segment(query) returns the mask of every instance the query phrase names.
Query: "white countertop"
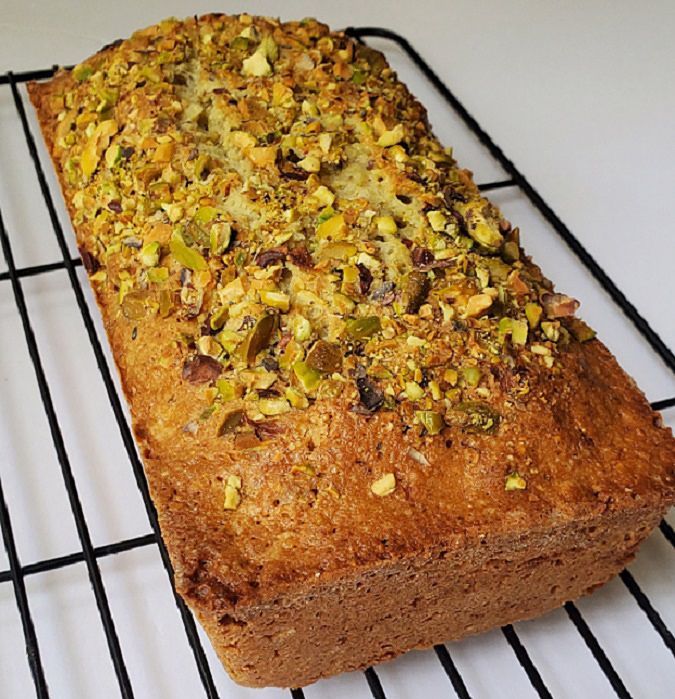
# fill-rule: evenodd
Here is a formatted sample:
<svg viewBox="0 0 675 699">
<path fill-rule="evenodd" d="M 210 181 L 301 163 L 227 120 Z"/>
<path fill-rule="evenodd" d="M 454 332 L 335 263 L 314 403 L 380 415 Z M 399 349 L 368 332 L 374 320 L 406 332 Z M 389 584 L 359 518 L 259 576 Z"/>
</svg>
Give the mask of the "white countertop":
<svg viewBox="0 0 675 699">
<path fill-rule="evenodd" d="M 548 2 L 312 2 L 108 2 L 87 10 L 81 2 L 3 2 L 0 8 L 0 73 L 78 62 L 104 44 L 162 18 L 214 11 L 271 14 L 287 19 L 314 15 L 335 27 L 377 25 L 393 29 L 407 37 L 572 230 L 671 348 L 675 348 L 675 228 L 672 209 L 675 198 L 675 13 L 674 3 Z M 150 531 L 119 438 L 98 384 L 98 377 L 65 274 L 61 272 L 25 281 L 25 289 L 95 545 Z M 23 562 L 79 550 L 8 282 L 0 282 L 0 470 Z M 155 550 L 143 549 L 103 560 L 102 567 L 137 697 L 201 697 L 201 693 Z M 116 697 L 116 687 L 83 565 L 28 578 L 29 596 L 53 697 Z M 581 311 L 653 401 L 675 395 L 675 380 L 521 195 L 506 190 L 491 197 L 521 229 L 523 244 L 559 287 L 583 301 Z M 617 580 L 579 605 L 633 694 L 659 698 L 675 685 L 675 663 L 623 585 Z M 49 262 L 59 257 L 19 130 L 9 88 L 0 86 L 0 206 L 21 265 Z M 607 697 L 612 691 L 563 611 L 516 627 L 554 696 Z M 499 631 L 449 647 L 474 696 L 533 696 L 532 690 Z M 500 178 L 500 172 L 404 56 L 389 43 L 372 43 L 385 52 L 409 87 L 427 105 L 436 131 L 480 181 Z M 10 584 L 0 582 L 0 697 L 31 697 L 33 692 Z M 452 689 L 433 653 L 416 653 L 377 668 L 388 697 L 450 696 Z M 671 628 L 675 630 L 675 552 L 658 533 L 649 540 L 631 570 Z M 305 692 L 308 697 L 369 696 L 359 673 L 316 685 Z M 214 661 L 212 668 L 223 697 L 289 696 L 277 691 L 254 692 L 235 688 Z M 8 567 L 4 552 L 0 552 L 0 572 Z M 672 408 L 663 417 L 675 425 Z"/>
</svg>

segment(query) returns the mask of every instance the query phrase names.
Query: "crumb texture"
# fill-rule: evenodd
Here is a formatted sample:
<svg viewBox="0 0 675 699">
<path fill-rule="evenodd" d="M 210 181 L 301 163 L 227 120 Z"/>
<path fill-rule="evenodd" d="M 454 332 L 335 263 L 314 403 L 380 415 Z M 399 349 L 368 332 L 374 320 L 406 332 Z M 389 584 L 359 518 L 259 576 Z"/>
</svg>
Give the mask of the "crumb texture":
<svg viewBox="0 0 675 699">
<path fill-rule="evenodd" d="M 675 497 L 675 447 L 669 430 L 577 312 L 578 301 L 557 291 L 521 248 L 521 234 L 480 191 L 433 134 L 422 107 L 377 52 L 313 20 L 283 23 L 260 17 L 212 15 L 150 26 L 29 90 L 70 212 L 82 258 L 102 313 L 181 594 L 195 610 L 231 674 L 243 684 L 290 686 L 543 612 L 602 583 L 618 571 Z"/>
</svg>

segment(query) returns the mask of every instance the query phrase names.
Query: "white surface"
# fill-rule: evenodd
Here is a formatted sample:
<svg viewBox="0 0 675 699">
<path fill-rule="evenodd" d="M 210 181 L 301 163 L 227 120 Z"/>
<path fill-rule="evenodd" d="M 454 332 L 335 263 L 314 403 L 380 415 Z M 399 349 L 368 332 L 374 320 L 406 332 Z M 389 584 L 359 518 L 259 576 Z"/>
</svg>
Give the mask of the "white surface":
<svg viewBox="0 0 675 699">
<path fill-rule="evenodd" d="M 675 5 L 651 2 L 648 9 L 627 3 L 459 2 L 408 3 L 348 2 L 326 4 L 295 2 L 248 2 L 246 10 L 295 18 L 315 14 L 335 26 L 380 24 L 405 34 L 567 223 L 672 348 L 675 344 L 673 314 L 675 245 L 671 210 L 675 183 Z M 94 543 L 98 545 L 147 532 L 149 527 L 64 271 L 24 281 L 25 293 Z M 24 563 L 78 550 L 77 538 L 9 284 L 0 281 L 0 474 L 12 514 L 19 553 Z M 103 560 L 101 567 L 137 697 L 202 697 L 198 678 L 157 552 L 150 547 Z M 0 72 L 76 62 L 109 41 L 167 15 L 242 8 L 234 3 L 114 2 L 86 11 L 73 2 L 30 3 L 5 0 L 0 8 Z M 27 584 L 48 680 L 54 697 L 116 697 L 117 687 L 83 564 L 64 570 L 28 578 Z M 559 285 L 582 300 L 582 311 L 652 400 L 675 395 L 675 380 L 519 193 L 509 190 L 491 196 L 521 228 L 525 247 Z M 675 682 L 674 660 L 620 581 L 615 581 L 578 605 L 634 697 L 669 697 Z M 58 260 L 59 254 L 29 161 L 8 88 L 0 86 L 0 206 L 20 266 Z M 563 610 L 516 628 L 554 697 L 611 697 L 610 687 Z M 500 631 L 448 646 L 473 697 L 529 697 L 535 694 Z M 501 176 L 498 169 L 403 56 L 390 44 L 379 42 L 403 78 L 428 107 L 437 132 L 481 181 Z M 433 652 L 414 653 L 376 668 L 388 697 L 452 697 L 452 688 Z M 19 622 L 10 584 L 0 582 L 0 697 L 33 697 Z M 658 532 L 645 544 L 631 570 L 670 628 L 675 630 L 675 552 Z M 305 690 L 307 698 L 370 696 L 362 673 L 327 680 Z M 232 685 L 205 644 L 222 697 L 282 697 L 284 692 L 245 690 Z M 8 568 L 4 552 L 0 550 L 0 571 Z M 66 233 L 70 226 L 56 198 Z M 674 425 L 675 410 L 665 416 Z"/>
</svg>

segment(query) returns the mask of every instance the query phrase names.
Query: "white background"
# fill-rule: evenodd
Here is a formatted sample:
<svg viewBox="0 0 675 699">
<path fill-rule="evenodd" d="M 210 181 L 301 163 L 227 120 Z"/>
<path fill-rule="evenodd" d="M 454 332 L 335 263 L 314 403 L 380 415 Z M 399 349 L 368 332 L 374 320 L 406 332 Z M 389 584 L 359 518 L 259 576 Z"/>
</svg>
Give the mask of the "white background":
<svg viewBox="0 0 675 699">
<path fill-rule="evenodd" d="M 670 347 L 675 347 L 675 224 L 675 4 L 668 2 L 334 2 L 105 2 L 94 9 L 74 2 L 37 3 L 2 0 L 0 7 L 0 72 L 78 62 L 107 42 L 166 16 L 215 11 L 279 14 L 286 19 L 315 15 L 336 27 L 376 24 L 397 30 L 411 41 L 593 254 Z M 148 532 L 148 524 L 99 379 L 65 273 L 57 272 L 26 281 L 24 286 L 43 359 L 95 545 Z M 0 470 L 23 563 L 71 552 L 79 547 L 8 282 L 0 282 Z M 149 548 L 103 560 L 102 568 L 133 684 L 139 697 L 200 697 L 199 685 L 156 551 Z M 26 580 L 49 683 L 54 697 L 115 697 L 116 686 L 84 567 L 80 566 Z M 521 228 L 525 246 L 556 282 L 581 300 L 583 313 L 653 401 L 675 395 L 675 380 L 520 195 L 506 190 L 492 197 Z M 675 685 L 675 662 L 623 585 L 615 581 L 578 605 L 632 693 L 641 697 L 666 697 Z M 0 206 L 20 266 L 58 260 L 59 254 L 26 152 L 8 87 L 0 87 Z M 613 693 L 564 611 L 516 627 L 554 696 L 603 697 Z M 528 697 L 534 693 L 499 631 L 448 646 L 473 696 Z M 503 176 L 402 55 L 389 44 L 377 43 L 428 108 L 437 132 L 481 182 Z M 433 653 L 414 653 L 377 669 L 389 697 L 452 696 L 452 689 Z M 32 697 L 19 622 L 9 584 L 0 582 L 0 697 Z M 671 628 L 675 628 L 675 553 L 658 532 L 648 541 L 631 570 Z M 308 697 L 369 696 L 362 674 L 356 674 L 320 683 L 305 691 Z M 274 690 L 260 693 L 236 689 L 214 661 L 213 672 L 223 696 L 288 696 Z M 0 553 L 0 571 L 8 568 L 4 553 Z M 672 409 L 663 415 L 671 425 L 675 420 Z"/>
</svg>

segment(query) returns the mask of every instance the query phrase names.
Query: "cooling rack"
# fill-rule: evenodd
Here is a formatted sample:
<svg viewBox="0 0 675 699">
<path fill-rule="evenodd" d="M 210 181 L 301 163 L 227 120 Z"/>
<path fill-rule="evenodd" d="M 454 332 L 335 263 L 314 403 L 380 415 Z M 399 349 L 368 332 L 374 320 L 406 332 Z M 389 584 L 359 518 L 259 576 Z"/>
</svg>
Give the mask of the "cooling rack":
<svg viewBox="0 0 675 699">
<path fill-rule="evenodd" d="M 34 605 L 26 583 L 35 576 L 84 564 L 116 680 L 117 694 L 129 699 L 136 696 L 129 667 L 130 653 L 121 639 L 102 571 L 102 563 L 114 555 L 155 546 L 166 572 L 164 584 L 171 590 L 184 635 L 206 697 L 237 696 L 235 686 L 222 693 L 221 669 L 208 655 L 193 617 L 171 585 L 173 569 L 159 531 L 157 517 L 110 364 L 109 355 L 90 307 L 92 301 L 77 269 L 83 264 L 71 251 L 58 210 L 58 197 L 52 190 L 26 109 L 23 83 L 50 77 L 56 68 L 0 75 L 0 89 L 9 91 L 34 174 L 61 258 L 55 261 L 21 266 L 14 251 L 21 230 L 8 230 L 0 211 L 0 241 L 7 269 L 0 272 L 0 284 L 9 285 L 39 396 L 76 531 L 79 551 L 22 564 L 12 514 L 17 512 L 0 482 L 0 523 L 8 568 L 0 571 L 0 586 L 10 586 L 18 612 L 35 695 L 42 699 L 53 695 L 41 653 L 42 640 L 36 629 Z M 96 546 L 82 502 L 81 489 L 70 456 L 45 363 L 45 347 L 40 347 L 25 290 L 26 280 L 60 270 L 65 273 L 95 361 L 126 457 L 141 497 L 151 532 Z M 348 28 L 347 33 L 359 40 L 384 41 L 398 48 L 413 63 L 459 120 L 486 150 L 505 176 L 480 184 L 480 190 L 519 190 L 630 322 L 652 352 L 657 355 L 667 371 L 675 374 L 675 356 L 633 305 L 525 177 L 415 49 L 403 36 L 379 27 Z M 382 679 L 388 665 L 367 669 L 357 683 L 353 672 L 348 684 L 317 684 L 307 689 L 289 689 L 291 696 L 354 696 L 365 691 L 377 699 L 399 695 L 415 696 L 428 691 L 420 675 L 401 683 Z M 611 658 L 579 606 L 569 602 L 563 607 L 568 619 L 604 678 L 598 696 L 634 697 L 622 674 L 622 668 Z M 435 691 L 462 699 L 481 694 L 470 672 L 467 679 L 466 642 L 438 645 L 411 668 L 418 673 L 426 668 L 433 673 L 430 657 L 446 676 L 445 686 L 435 683 Z M 655 604 L 633 574 L 625 569 L 618 577 L 659 643 L 666 661 L 675 663 L 675 639 L 659 610 L 662 600 Z M 500 632 L 528 684 L 527 694 L 546 698 L 554 696 L 550 684 L 519 630 L 508 624 Z M 667 542 L 665 556 L 674 556 L 675 531 L 665 519 L 661 522 L 658 535 Z M 651 403 L 655 409 L 664 411 L 675 406 L 675 396 Z M 503 696 L 521 696 L 521 686 L 503 690 Z M 31 687 L 25 687 L 25 696 L 34 695 Z M 572 696 L 564 689 L 555 696 Z"/>
</svg>

